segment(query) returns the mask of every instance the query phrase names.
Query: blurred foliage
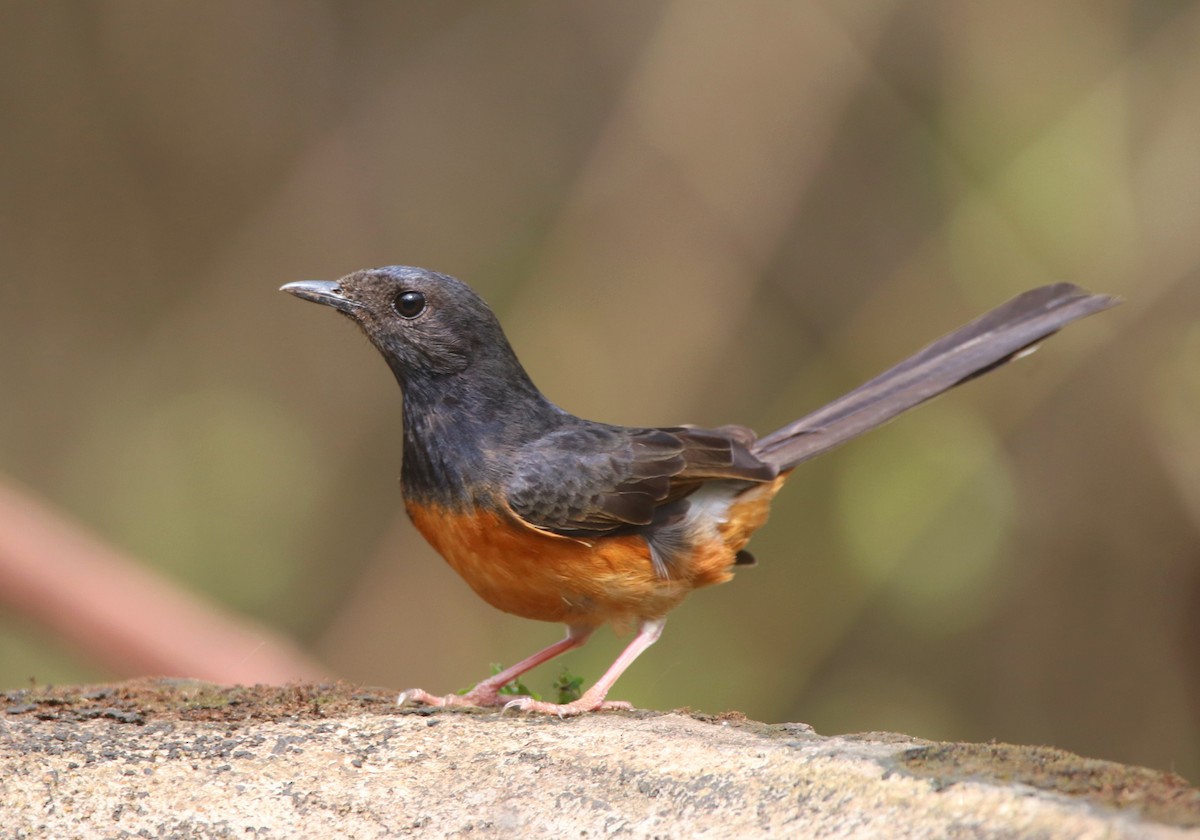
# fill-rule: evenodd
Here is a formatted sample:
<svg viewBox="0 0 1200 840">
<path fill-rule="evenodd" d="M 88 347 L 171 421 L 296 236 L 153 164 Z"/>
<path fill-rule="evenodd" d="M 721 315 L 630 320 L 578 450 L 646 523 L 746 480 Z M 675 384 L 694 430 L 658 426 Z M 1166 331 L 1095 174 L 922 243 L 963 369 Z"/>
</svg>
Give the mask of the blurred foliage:
<svg viewBox="0 0 1200 840">
<path fill-rule="evenodd" d="M 798 471 L 752 547 L 761 565 L 676 611 L 661 642 L 624 676 L 615 695 L 649 707 L 738 708 L 757 718 L 805 720 L 821 731 L 895 728 L 926 737 L 1043 743 L 1200 776 L 1200 4 L 1194 2 L 1018 3 L 483 3 L 133 3 L 0 2 L 0 268 L 0 468 L 180 582 L 296 635 L 347 679 L 444 691 L 555 640 L 562 630 L 501 615 L 474 599 L 403 521 L 398 494 L 400 396 L 384 366 L 344 321 L 276 293 L 280 283 L 391 263 L 421 264 L 467 278 L 494 304 L 534 378 L 564 408 L 601 420 L 646 424 L 744 422 L 764 431 L 794 418 L 1020 290 L 1059 278 L 1127 297 L 1127 305 L 1071 328 L 1035 355 Z M 13 615 L 0 624 L 0 686 L 98 676 Z M 566 663 L 590 684 L 619 649 L 606 631 Z M 530 686 L 549 694 L 554 668 L 530 674 Z"/>
</svg>

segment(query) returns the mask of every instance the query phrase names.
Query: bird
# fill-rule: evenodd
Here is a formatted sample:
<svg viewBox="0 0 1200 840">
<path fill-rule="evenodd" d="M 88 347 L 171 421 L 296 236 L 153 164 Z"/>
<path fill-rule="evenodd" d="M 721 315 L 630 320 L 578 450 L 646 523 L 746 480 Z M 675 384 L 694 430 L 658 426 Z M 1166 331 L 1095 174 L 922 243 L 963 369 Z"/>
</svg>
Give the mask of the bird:
<svg viewBox="0 0 1200 840">
<path fill-rule="evenodd" d="M 1068 323 L 1118 304 L 1119 298 L 1090 293 L 1070 283 L 1056 283 L 1025 292 L 935 342 L 847 394 L 761 438 L 745 425 L 632 427 L 581 419 L 554 404 L 537 388 L 518 359 L 493 311 L 464 281 L 414 266 L 388 266 L 354 272 L 334 281 L 301 281 L 284 284 L 280 291 L 330 307 L 355 322 L 386 361 L 401 388 L 403 445 L 400 484 L 406 512 L 418 531 L 481 598 L 495 608 L 517 616 L 566 625 L 565 637 L 459 694 L 438 695 L 416 688 L 400 694 L 400 704 L 501 707 L 564 717 L 632 706 L 606 698 L 615 681 L 662 633 L 667 614 L 693 590 L 729 581 L 737 568 L 755 563 L 745 545 L 766 520 L 771 501 L 796 466 L 947 390 L 1025 354 Z M 529 670 L 584 643 L 605 624 L 637 631 L 607 671 L 575 700 L 563 704 L 502 694 L 500 689 Z"/>
</svg>

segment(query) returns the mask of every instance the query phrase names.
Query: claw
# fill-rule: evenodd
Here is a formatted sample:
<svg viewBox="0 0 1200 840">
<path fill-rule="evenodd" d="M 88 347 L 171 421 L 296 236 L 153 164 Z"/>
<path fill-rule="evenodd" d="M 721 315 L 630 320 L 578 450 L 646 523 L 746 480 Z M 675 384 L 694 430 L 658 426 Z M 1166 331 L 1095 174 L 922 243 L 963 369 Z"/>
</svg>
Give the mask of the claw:
<svg viewBox="0 0 1200 840">
<path fill-rule="evenodd" d="M 623 701 L 607 701 L 591 698 L 586 694 L 582 697 L 570 703 L 558 704 L 535 700 L 527 697 L 515 699 L 505 704 L 504 710 L 515 708 L 525 712 L 555 715 L 561 719 L 596 711 L 629 710 L 634 708 L 631 703 Z"/>
<path fill-rule="evenodd" d="M 472 691 L 462 695 L 454 694 L 439 696 L 418 688 L 404 691 L 397 697 L 397 704 L 401 707 L 416 703 L 436 707 L 493 707 L 499 705 L 499 698 L 495 693 L 486 691 Z"/>
</svg>

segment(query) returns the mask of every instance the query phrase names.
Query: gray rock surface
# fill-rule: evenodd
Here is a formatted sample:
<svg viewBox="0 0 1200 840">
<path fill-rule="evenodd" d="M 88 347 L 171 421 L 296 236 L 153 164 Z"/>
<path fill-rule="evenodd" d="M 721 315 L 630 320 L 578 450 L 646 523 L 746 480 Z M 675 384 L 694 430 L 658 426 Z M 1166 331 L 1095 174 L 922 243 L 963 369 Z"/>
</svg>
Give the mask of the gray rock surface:
<svg viewBox="0 0 1200 840">
<path fill-rule="evenodd" d="M 388 694 L 341 686 L 300 686 L 283 689 L 224 689 L 198 683 L 144 682 L 86 689 L 9 692 L 0 722 L 0 837 L 517 837 L 772 837 L 1165 838 L 1200 837 L 1200 793 L 1175 775 L 1080 758 L 1058 750 L 1000 745 L 942 744 L 885 734 L 824 737 L 799 724 L 764 725 L 733 717 L 716 718 L 677 713 L 606 713 L 565 720 L 509 714 L 395 709 Z"/>
</svg>

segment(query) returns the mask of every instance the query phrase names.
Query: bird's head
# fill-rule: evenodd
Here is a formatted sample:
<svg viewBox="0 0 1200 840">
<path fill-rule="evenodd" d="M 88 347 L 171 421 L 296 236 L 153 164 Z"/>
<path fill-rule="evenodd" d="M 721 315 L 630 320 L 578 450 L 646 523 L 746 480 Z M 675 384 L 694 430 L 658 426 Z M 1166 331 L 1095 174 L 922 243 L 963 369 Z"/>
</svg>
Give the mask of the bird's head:
<svg viewBox="0 0 1200 840">
<path fill-rule="evenodd" d="M 436 378 L 456 374 L 479 362 L 515 359 L 494 313 L 470 287 L 453 277 L 416 267 L 391 266 L 354 272 L 336 281 L 304 281 L 288 283 L 280 289 L 303 299 L 331 306 L 355 321 L 392 367 L 402 384 L 417 378 Z"/>
</svg>

